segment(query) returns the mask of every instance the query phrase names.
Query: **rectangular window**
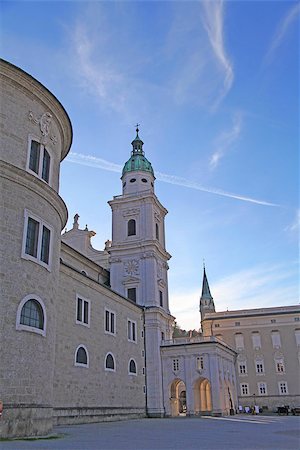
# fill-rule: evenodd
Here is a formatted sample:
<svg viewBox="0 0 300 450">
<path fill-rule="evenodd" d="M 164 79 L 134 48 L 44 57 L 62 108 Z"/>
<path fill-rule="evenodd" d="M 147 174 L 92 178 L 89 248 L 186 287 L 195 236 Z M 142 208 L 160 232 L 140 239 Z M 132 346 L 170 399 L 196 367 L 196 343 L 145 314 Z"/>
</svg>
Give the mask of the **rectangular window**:
<svg viewBox="0 0 300 450">
<path fill-rule="evenodd" d="M 29 146 L 29 155 L 27 169 L 35 174 L 49 184 L 50 175 L 51 163 L 51 157 L 49 152 L 44 146 L 44 145 L 32 139 Z"/>
<path fill-rule="evenodd" d="M 76 323 L 79 324 L 89 326 L 90 316 L 90 301 L 81 297 L 77 296 L 77 302 L 76 319 Z"/>
<path fill-rule="evenodd" d="M 249 395 L 249 387 L 248 383 L 241 383 L 240 385 L 241 395 L 244 396 Z"/>
<path fill-rule="evenodd" d="M 128 288 L 127 293 L 127 297 L 131 300 L 136 303 L 136 288 Z"/>
<path fill-rule="evenodd" d="M 50 164 L 50 156 L 47 150 L 45 148 L 44 150 L 43 162 L 42 167 L 42 179 L 48 183 L 49 182 Z"/>
<path fill-rule="evenodd" d="M 36 258 L 37 256 L 38 241 L 39 233 L 39 222 L 29 217 L 28 220 L 27 228 L 26 243 L 25 253 L 32 256 Z"/>
<path fill-rule="evenodd" d="M 278 383 L 279 389 L 279 394 L 281 395 L 288 394 L 288 391 L 287 382 L 283 381 Z"/>
<path fill-rule="evenodd" d="M 236 335 L 235 333 L 235 340 L 236 348 L 239 349 L 239 348 L 243 349 L 244 347 L 244 338 L 242 334 L 241 333 L 237 333 Z"/>
<path fill-rule="evenodd" d="M 253 332 L 252 335 L 252 340 L 253 348 L 256 349 L 261 348 L 261 337 L 259 333 Z"/>
<path fill-rule="evenodd" d="M 261 382 L 257 384 L 258 386 L 258 391 L 259 395 L 267 395 L 267 386 L 265 382 Z"/>
<path fill-rule="evenodd" d="M 25 218 L 24 223 L 23 244 L 22 249 L 22 258 L 29 259 L 43 265 L 50 271 L 51 249 L 52 227 L 47 224 L 33 214 L 26 210 L 25 209 L 24 218 Z"/>
<path fill-rule="evenodd" d="M 163 307 L 163 292 L 161 291 L 159 291 L 160 301 L 160 306 Z"/>
<path fill-rule="evenodd" d="M 204 368 L 204 360 L 202 356 L 201 357 L 197 357 L 197 369 L 199 370 L 203 370 Z"/>
<path fill-rule="evenodd" d="M 39 170 L 40 150 L 40 145 L 39 143 L 35 141 L 31 141 L 30 151 L 29 164 L 29 169 L 38 174 Z"/>
<path fill-rule="evenodd" d="M 42 237 L 41 254 L 41 259 L 44 263 L 48 264 L 49 260 L 49 256 L 50 240 L 50 231 L 47 227 L 43 225 Z"/>
<path fill-rule="evenodd" d="M 275 360 L 276 372 L 279 373 L 283 373 L 285 372 L 285 368 L 284 361 L 283 359 L 277 359 Z"/>
<path fill-rule="evenodd" d="M 174 359 L 173 360 L 173 371 L 178 371 L 179 369 L 179 360 L 180 359 L 176 358 Z"/>
<path fill-rule="evenodd" d="M 295 332 L 296 345 L 299 346 L 300 346 L 300 329 L 296 329 Z"/>
<path fill-rule="evenodd" d="M 240 326 L 240 322 L 235 322 L 235 326 Z"/>
<path fill-rule="evenodd" d="M 256 366 L 256 372 L 257 374 L 261 374 L 264 373 L 264 365 L 263 361 L 256 361 L 255 368 Z"/>
<path fill-rule="evenodd" d="M 128 340 L 132 342 L 136 342 L 136 322 L 129 319 L 128 320 L 127 324 Z"/>
<path fill-rule="evenodd" d="M 115 334 L 115 313 L 109 310 L 105 310 L 105 332 L 109 334 Z"/>
<path fill-rule="evenodd" d="M 280 335 L 279 331 L 276 330 L 271 332 L 271 336 L 273 348 L 280 348 L 281 346 L 281 342 Z"/>
<path fill-rule="evenodd" d="M 243 375 L 247 374 L 247 366 L 245 362 L 241 363 L 239 363 L 239 374 Z"/>
</svg>

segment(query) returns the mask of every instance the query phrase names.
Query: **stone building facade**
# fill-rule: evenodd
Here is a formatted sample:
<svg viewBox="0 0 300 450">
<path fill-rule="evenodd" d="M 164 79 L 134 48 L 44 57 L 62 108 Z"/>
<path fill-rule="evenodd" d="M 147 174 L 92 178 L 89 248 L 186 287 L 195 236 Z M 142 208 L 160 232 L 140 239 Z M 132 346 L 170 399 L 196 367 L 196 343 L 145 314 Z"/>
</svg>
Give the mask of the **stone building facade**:
<svg viewBox="0 0 300 450">
<path fill-rule="evenodd" d="M 264 410 L 276 410 L 278 406 L 288 405 L 292 408 L 300 405 L 300 373 L 299 369 L 300 359 L 300 309 L 298 305 L 292 306 L 239 310 L 216 312 L 213 299 L 210 293 L 205 272 L 204 273 L 205 285 L 200 302 L 203 336 L 212 336 L 226 343 L 237 351 L 237 360 L 236 364 L 238 401 L 242 408 L 249 407 L 256 404 Z"/>
<path fill-rule="evenodd" d="M 204 335 L 196 338 L 173 339 L 174 317 L 170 314 L 168 288 L 168 262 L 170 256 L 165 247 L 165 218 L 167 211 L 155 195 L 155 176 L 151 163 L 146 159 L 139 133 L 132 142 L 132 152 L 122 172 L 122 193 L 109 201 L 112 212 L 112 238 L 106 242 L 103 251 L 94 249 L 90 241 L 96 232 L 79 228 L 79 214 L 75 215 L 72 229 L 61 234 L 67 222 L 68 210 L 58 192 L 60 163 L 68 154 L 72 141 L 72 126 L 66 111 L 54 95 L 27 73 L 5 61 L 0 60 L 1 88 L 1 224 L 0 379 L 0 400 L 4 405 L 0 426 L 0 437 L 44 435 L 50 432 L 54 424 L 68 424 L 127 418 L 209 414 L 226 415 L 234 412 L 238 405 L 238 387 L 235 364 L 238 350 L 232 343 L 209 333 L 203 321 Z M 210 306 L 209 289 L 205 274 L 202 298 Z"/>
<path fill-rule="evenodd" d="M 174 371 L 168 360 L 173 354 L 171 342 L 174 320 L 169 308 L 167 272 L 170 255 L 166 250 L 164 219 L 167 212 L 156 197 L 154 172 L 143 151 L 143 143 L 137 134 L 129 160 L 125 163 L 122 176 L 122 195 L 114 197 L 109 203 L 112 210 L 112 240 L 106 242 L 103 251 L 95 250 L 91 244 L 94 231 L 79 228 L 78 213 L 74 217 L 73 229 L 60 235 L 67 222 L 68 211 L 58 192 L 60 163 L 68 154 L 72 141 L 72 126 L 66 111 L 54 95 L 26 72 L 1 59 L 1 253 L 0 352 L 0 400 L 5 406 L 0 422 L 1 437 L 44 435 L 51 431 L 53 424 L 78 423 L 143 416 L 161 417 L 180 414 L 179 409 L 170 406 L 170 398 L 184 393 L 174 388 L 178 380 L 187 386 L 187 414 L 228 414 L 228 408 L 219 394 L 219 378 L 211 375 L 215 369 L 217 359 L 229 367 L 233 383 L 235 352 L 223 343 L 208 341 L 189 346 L 192 351 L 186 354 L 186 345 L 177 342 L 175 356 L 179 355 L 185 371 Z M 195 362 L 201 357 L 204 365 L 200 372 Z M 190 395 L 191 385 L 197 391 L 195 402 Z"/>
</svg>

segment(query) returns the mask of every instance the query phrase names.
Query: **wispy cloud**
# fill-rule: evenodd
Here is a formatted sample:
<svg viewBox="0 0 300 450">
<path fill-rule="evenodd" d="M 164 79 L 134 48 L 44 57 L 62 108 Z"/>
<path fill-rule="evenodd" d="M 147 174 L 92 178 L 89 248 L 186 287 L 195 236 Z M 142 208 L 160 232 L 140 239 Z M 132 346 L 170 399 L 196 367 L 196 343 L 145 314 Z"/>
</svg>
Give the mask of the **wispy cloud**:
<svg viewBox="0 0 300 450">
<path fill-rule="evenodd" d="M 247 309 L 265 307 L 270 307 L 276 305 L 296 305 L 299 301 L 299 289 L 297 285 L 293 280 L 297 274 L 297 263 L 289 263 L 291 264 L 266 265 L 262 265 L 242 270 L 232 274 L 214 283 L 210 282 L 211 291 L 217 311 L 236 310 L 243 308 Z M 170 293 L 170 305 L 173 315 L 178 316 L 179 324 L 184 328 L 188 329 L 199 328 L 198 321 L 195 321 L 195 315 L 199 309 L 199 301 L 201 293 L 201 285 L 198 289 L 188 292 Z"/>
<path fill-rule="evenodd" d="M 227 94 L 231 88 L 234 78 L 234 73 L 232 64 L 225 49 L 224 36 L 224 1 L 222 0 L 214 1 L 206 0 L 202 2 L 203 10 L 203 23 L 209 39 L 210 44 L 213 50 L 216 61 L 219 68 L 223 75 L 223 86 L 219 93 L 219 95 L 215 102 L 214 107 L 217 107 L 218 105 Z"/>
<path fill-rule="evenodd" d="M 281 21 L 274 35 L 270 46 L 267 52 L 265 59 L 265 64 L 270 63 L 273 57 L 276 50 L 280 45 L 286 36 L 288 31 L 296 19 L 300 12 L 300 4 L 298 1 L 295 5 L 290 8 L 288 12 L 285 16 Z"/>
<path fill-rule="evenodd" d="M 166 174 L 159 172 L 155 172 L 157 179 L 161 181 L 175 185 L 193 189 L 205 192 L 252 203 L 267 206 L 281 206 L 274 203 L 268 202 L 264 200 L 256 199 L 238 194 L 232 193 L 216 188 L 203 186 L 196 182 L 174 175 Z M 122 166 L 106 160 L 89 155 L 85 155 L 71 152 L 66 159 L 67 162 L 88 166 L 96 168 L 120 173 L 122 170 Z"/>
<path fill-rule="evenodd" d="M 230 150 L 239 137 L 241 132 L 242 126 L 242 117 L 241 113 L 236 113 L 233 118 L 232 129 L 224 131 L 216 138 L 214 146 L 216 149 L 212 155 L 209 164 L 212 169 L 216 168 L 220 161 L 224 156 L 226 152 Z"/>
<path fill-rule="evenodd" d="M 296 213 L 296 217 L 294 219 L 285 229 L 285 231 L 292 232 L 292 233 L 297 232 L 300 230 L 300 211 L 299 209 Z"/>
</svg>

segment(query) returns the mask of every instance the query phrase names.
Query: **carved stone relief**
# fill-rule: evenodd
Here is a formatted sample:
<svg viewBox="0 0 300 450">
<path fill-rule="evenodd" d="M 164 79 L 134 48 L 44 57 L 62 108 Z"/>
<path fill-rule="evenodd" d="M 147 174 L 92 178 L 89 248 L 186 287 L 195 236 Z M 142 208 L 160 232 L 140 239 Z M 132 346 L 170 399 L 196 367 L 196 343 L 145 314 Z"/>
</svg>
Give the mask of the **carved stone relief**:
<svg viewBox="0 0 300 450">
<path fill-rule="evenodd" d="M 43 114 L 38 118 L 34 115 L 32 111 L 30 111 L 28 117 L 29 120 L 34 123 L 38 125 L 39 125 L 40 131 L 43 137 L 44 138 L 42 143 L 45 144 L 48 142 L 48 137 L 51 141 L 55 146 L 57 142 L 57 138 L 55 135 L 51 134 L 51 129 L 52 115 L 48 112 L 47 112 Z"/>
<path fill-rule="evenodd" d="M 139 273 L 139 262 L 137 259 L 134 259 L 124 262 L 124 274 L 129 275 L 138 275 Z"/>
</svg>

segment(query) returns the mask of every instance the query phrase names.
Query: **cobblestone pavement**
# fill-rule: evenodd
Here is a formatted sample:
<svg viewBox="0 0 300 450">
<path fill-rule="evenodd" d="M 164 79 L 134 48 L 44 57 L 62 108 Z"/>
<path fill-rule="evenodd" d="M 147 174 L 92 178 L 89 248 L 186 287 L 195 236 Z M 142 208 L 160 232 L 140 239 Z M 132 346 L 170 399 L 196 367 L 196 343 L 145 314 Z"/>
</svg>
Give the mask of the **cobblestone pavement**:
<svg viewBox="0 0 300 450">
<path fill-rule="evenodd" d="M 58 427 L 54 429 L 55 439 L 22 440 L 12 441 L 0 441 L 1 450 L 135 450 L 230 450 L 234 449 L 251 450 L 261 450 L 265 449 L 276 450 L 300 450 L 300 418 L 292 416 L 251 416 L 239 415 L 234 417 L 218 418 L 209 417 L 195 418 L 147 419 Z"/>
</svg>

